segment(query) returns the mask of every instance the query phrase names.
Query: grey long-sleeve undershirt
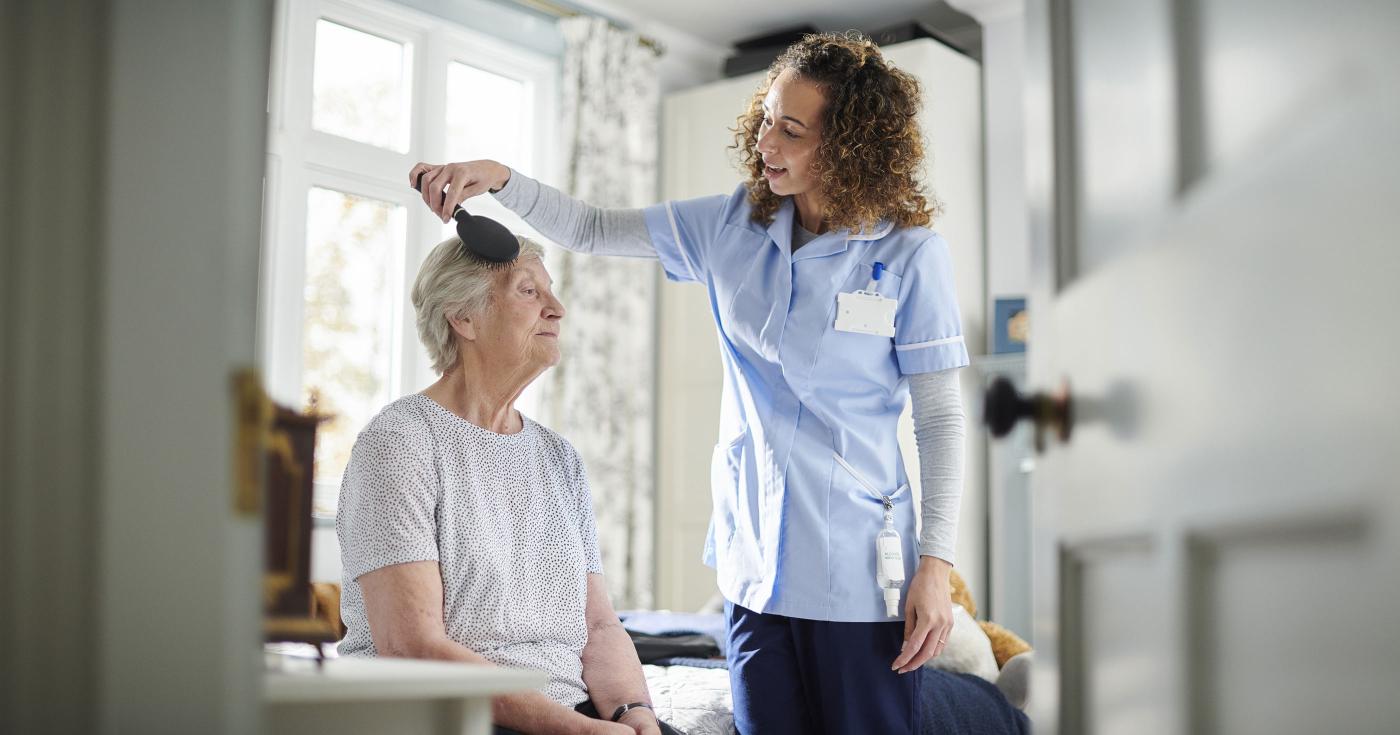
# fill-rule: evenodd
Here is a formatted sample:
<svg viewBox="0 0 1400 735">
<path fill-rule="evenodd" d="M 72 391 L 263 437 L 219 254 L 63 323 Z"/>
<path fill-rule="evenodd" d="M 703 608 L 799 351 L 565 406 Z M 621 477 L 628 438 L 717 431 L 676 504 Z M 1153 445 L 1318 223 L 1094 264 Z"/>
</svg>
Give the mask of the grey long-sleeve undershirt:
<svg viewBox="0 0 1400 735">
<path fill-rule="evenodd" d="M 909 376 L 922 497 L 919 553 L 954 563 L 959 511 L 962 491 L 966 429 L 960 394 L 958 368 Z M 493 196 L 548 238 L 573 252 L 624 257 L 658 258 L 641 209 L 607 209 L 591 206 L 513 170 L 508 182 Z"/>
</svg>

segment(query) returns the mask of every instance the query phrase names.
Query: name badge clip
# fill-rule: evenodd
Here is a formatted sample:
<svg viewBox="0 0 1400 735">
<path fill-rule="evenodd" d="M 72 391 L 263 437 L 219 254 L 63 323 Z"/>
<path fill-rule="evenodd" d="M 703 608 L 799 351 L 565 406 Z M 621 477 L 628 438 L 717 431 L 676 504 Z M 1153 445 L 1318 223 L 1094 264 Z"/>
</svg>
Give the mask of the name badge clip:
<svg viewBox="0 0 1400 735">
<path fill-rule="evenodd" d="M 883 263 L 877 262 L 873 264 L 871 280 L 864 289 L 853 292 L 838 292 L 838 304 L 835 329 L 839 331 L 868 334 L 889 337 L 894 337 L 894 321 L 897 301 L 880 295 L 877 289 L 885 267 Z"/>
</svg>

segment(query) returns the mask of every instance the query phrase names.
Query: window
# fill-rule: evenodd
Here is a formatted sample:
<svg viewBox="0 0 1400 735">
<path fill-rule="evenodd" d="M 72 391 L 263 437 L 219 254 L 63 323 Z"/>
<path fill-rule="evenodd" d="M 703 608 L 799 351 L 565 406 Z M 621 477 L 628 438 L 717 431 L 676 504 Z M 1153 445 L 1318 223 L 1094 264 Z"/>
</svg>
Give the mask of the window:
<svg viewBox="0 0 1400 735">
<path fill-rule="evenodd" d="M 267 162 L 261 338 L 268 390 L 283 405 L 304 407 L 314 398 L 319 411 L 332 416 L 318 430 L 315 513 L 333 516 L 343 471 L 358 432 L 387 403 L 437 379 L 418 340 L 408 293 L 419 265 L 431 247 L 454 232 L 433 217 L 407 183 L 407 172 L 415 162 L 496 158 L 532 176 L 551 179 L 556 61 L 383 0 L 287 0 L 280 6 L 270 99 L 271 121 Z M 469 204 L 473 212 L 495 217 L 514 231 L 540 237 L 495 201 L 483 196 Z M 528 392 L 517 405 L 529 414 L 533 394 Z"/>
<path fill-rule="evenodd" d="M 319 431 L 316 473 L 317 481 L 338 479 L 348 460 L 355 433 L 388 401 L 393 373 L 392 346 L 396 308 L 392 276 L 402 262 L 405 212 L 404 206 L 313 186 L 308 195 L 303 312 L 301 331 L 302 403 L 315 401 L 336 414 Z"/>
<path fill-rule="evenodd" d="M 412 57 L 410 45 L 383 38 L 321 18 L 317 20 L 314 40 L 312 125 L 313 129 L 403 153 L 408 151 Z"/>
</svg>

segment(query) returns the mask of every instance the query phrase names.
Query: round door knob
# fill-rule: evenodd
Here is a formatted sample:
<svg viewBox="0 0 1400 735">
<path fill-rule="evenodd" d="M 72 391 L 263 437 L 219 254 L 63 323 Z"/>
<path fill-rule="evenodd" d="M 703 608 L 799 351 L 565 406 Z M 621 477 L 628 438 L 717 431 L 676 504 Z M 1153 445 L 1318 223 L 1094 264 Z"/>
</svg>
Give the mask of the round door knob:
<svg viewBox="0 0 1400 735">
<path fill-rule="evenodd" d="M 984 419 L 993 436 L 999 438 L 1007 436 L 1013 429 L 1018 421 L 1029 418 L 1034 426 L 1034 441 L 1037 451 L 1043 451 L 1045 443 L 1044 437 L 1047 430 L 1053 431 L 1062 443 L 1069 439 L 1072 426 L 1072 405 L 1067 382 L 1052 395 L 1039 393 L 1026 397 L 1020 394 L 1008 378 L 999 375 L 986 391 Z"/>
</svg>

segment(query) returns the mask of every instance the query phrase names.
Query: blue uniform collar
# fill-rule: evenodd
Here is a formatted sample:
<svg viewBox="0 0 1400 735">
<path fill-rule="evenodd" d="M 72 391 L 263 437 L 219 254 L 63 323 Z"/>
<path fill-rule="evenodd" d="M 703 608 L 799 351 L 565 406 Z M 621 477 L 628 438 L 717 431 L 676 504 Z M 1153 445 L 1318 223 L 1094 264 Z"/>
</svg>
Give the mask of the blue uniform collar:
<svg viewBox="0 0 1400 735">
<path fill-rule="evenodd" d="M 792 255 L 792 237 L 795 214 L 795 206 L 791 197 L 784 197 L 767 230 L 771 240 L 778 246 L 781 251 L 790 255 L 795 260 L 828 256 L 847 251 L 849 241 L 869 241 L 878 240 L 889 234 L 893 228 L 893 223 L 887 220 L 881 220 L 871 227 L 855 232 L 844 230 L 837 233 L 826 233 L 804 246 L 796 255 Z"/>
</svg>

